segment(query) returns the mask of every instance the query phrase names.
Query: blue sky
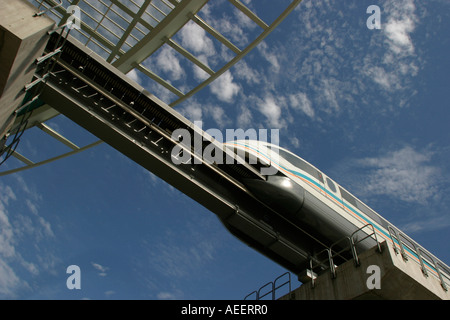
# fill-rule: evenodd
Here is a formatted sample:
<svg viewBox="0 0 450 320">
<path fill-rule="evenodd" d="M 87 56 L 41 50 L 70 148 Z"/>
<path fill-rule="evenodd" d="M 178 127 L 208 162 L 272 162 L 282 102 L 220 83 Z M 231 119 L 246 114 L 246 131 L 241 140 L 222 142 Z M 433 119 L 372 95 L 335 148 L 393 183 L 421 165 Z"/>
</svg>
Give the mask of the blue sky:
<svg viewBox="0 0 450 320">
<path fill-rule="evenodd" d="M 448 88 L 450 69 L 449 50 L 450 2 L 442 0 L 370 0 L 318 1 L 304 0 L 294 12 L 262 43 L 240 62 L 212 84 L 175 108 L 191 120 L 203 120 L 203 128 L 255 128 L 280 129 L 280 145 L 303 157 L 342 185 L 446 263 L 450 264 L 450 197 L 449 166 L 450 146 Z M 233 237 L 212 213 L 107 145 L 103 144 L 86 152 L 31 170 L 0 178 L 0 299 L 239 299 L 287 271 Z M 258 30 L 234 11 L 226 1 L 213 0 L 199 15 L 241 46 L 245 46 Z M 192 69 L 179 57 L 164 47 L 144 63 L 183 89 L 204 78 L 202 71 Z M 187 25 L 177 36 L 177 40 L 211 67 L 217 68 L 230 54 L 193 25 Z M 39 159 L 65 150 L 52 142 L 42 143 L 43 134 L 32 128 L 25 135 L 18 151 Z M 80 145 L 95 141 L 95 137 L 61 115 L 47 123 Z M 243 1 L 269 23 L 287 5 L 285 1 Z M 173 96 L 136 72 L 129 75 L 162 100 L 170 102 Z M 66 268 L 74 263 L 81 268 L 81 290 L 68 290 Z M 381 9 L 381 30 L 369 30 L 366 26 L 368 5 L 378 5 Z M 5 165 L 6 170 L 17 165 L 11 158 Z"/>
</svg>

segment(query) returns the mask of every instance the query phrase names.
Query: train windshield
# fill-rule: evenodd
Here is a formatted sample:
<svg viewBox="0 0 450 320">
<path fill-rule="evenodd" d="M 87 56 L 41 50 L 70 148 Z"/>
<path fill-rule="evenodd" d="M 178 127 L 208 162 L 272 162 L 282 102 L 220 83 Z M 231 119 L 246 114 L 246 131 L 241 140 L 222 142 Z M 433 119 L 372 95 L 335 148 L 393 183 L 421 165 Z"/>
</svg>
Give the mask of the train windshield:
<svg viewBox="0 0 450 320">
<path fill-rule="evenodd" d="M 305 161 L 299 157 L 293 154 L 275 146 L 271 145 L 270 148 L 273 152 L 278 152 L 279 156 L 287 161 L 294 166 L 302 171 L 303 171 L 322 182 L 323 184 L 323 177 L 322 173 Z"/>
</svg>

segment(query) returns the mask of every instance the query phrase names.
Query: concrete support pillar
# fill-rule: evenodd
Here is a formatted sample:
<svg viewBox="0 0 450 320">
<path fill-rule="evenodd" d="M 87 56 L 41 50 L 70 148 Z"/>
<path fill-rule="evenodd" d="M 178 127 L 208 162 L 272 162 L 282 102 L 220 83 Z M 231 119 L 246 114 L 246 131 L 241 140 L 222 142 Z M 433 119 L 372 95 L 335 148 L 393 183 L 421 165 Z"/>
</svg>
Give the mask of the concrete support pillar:
<svg viewBox="0 0 450 320">
<path fill-rule="evenodd" d="M 356 267 L 353 260 L 348 261 L 336 268 L 336 278 L 332 279 L 330 272 L 326 271 L 315 279 L 314 288 L 309 281 L 303 284 L 298 288 L 279 300 L 347 300 L 370 299 L 401 300 L 416 300 L 420 299 L 445 300 L 450 300 L 450 292 L 443 289 L 438 277 L 431 275 L 431 270 L 428 276 L 424 275 L 418 262 L 410 260 L 404 260 L 400 254 L 394 252 L 392 245 L 382 242 L 382 253 L 378 253 L 377 246 L 359 255 L 360 265 Z"/>
<path fill-rule="evenodd" d="M 55 24 L 53 20 L 46 16 L 34 17 L 38 10 L 32 4 L 25 0 L 0 0 L 0 140 L 2 140 L 11 127 L 15 119 L 15 112 L 22 102 L 25 96 L 24 86 L 31 82 L 36 68 L 34 61 L 43 53 L 49 37 L 47 32 L 53 28 Z"/>
</svg>

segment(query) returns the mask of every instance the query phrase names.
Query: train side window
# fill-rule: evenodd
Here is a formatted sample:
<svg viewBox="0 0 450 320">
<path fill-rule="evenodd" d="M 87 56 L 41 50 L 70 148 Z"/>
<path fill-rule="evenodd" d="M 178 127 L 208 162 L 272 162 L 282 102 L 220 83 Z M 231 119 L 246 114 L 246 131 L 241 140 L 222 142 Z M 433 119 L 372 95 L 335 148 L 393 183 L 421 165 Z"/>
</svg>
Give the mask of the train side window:
<svg viewBox="0 0 450 320">
<path fill-rule="evenodd" d="M 321 172 L 317 171 L 317 176 L 320 182 L 323 183 L 324 183 L 323 176 Z"/>
<path fill-rule="evenodd" d="M 316 178 L 322 183 L 324 182 L 322 174 L 317 170 L 305 161 L 302 159 L 281 149 L 271 146 L 271 149 L 274 149 L 274 151 L 278 151 L 278 154 L 287 161 L 291 163 L 294 166 L 302 170 L 310 175 L 315 178 Z"/>
<path fill-rule="evenodd" d="M 347 201 L 347 202 L 351 204 L 355 207 L 357 207 L 356 201 L 354 197 L 349 194 L 348 192 L 341 188 L 339 188 L 343 199 Z"/>
<path fill-rule="evenodd" d="M 345 190 L 340 187 L 339 187 L 342 197 L 345 200 L 352 205 L 357 208 L 377 223 L 382 226 L 387 227 L 388 224 L 387 221 L 380 216 L 374 211 L 368 207 L 358 199 L 355 198 L 351 195 Z"/>
<path fill-rule="evenodd" d="M 358 209 L 368 216 L 377 223 L 382 226 L 387 227 L 388 225 L 387 221 L 381 217 L 374 211 L 363 203 L 360 200 L 356 199 L 357 207 Z"/>
<path fill-rule="evenodd" d="M 337 190 L 334 183 L 328 178 L 326 178 L 327 184 L 329 186 L 330 190 L 334 192 L 335 194 L 337 191 Z"/>
</svg>

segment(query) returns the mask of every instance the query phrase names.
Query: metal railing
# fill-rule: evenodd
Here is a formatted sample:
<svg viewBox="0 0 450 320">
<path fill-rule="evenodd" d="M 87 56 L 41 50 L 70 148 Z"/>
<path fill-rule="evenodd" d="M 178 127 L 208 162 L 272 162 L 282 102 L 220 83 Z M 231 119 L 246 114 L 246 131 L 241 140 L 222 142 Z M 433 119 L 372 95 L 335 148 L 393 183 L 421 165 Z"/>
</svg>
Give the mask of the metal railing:
<svg viewBox="0 0 450 320">
<path fill-rule="evenodd" d="M 443 272 L 444 272 L 448 280 L 450 275 L 448 270 L 445 265 L 428 254 L 426 250 L 422 248 L 413 241 L 399 231 L 388 225 L 388 229 L 394 251 L 397 255 L 400 251 L 402 258 L 406 261 L 408 261 L 408 256 L 404 247 L 414 255 L 417 256 L 422 272 L 424 276 L 428 276 L 426 265 L 435 270 L 438 278 L 442 287 L 445 291 L 448 291 L 447 285 L 444 279 Z"/>
<path fill-rule="evenodd" d="M 369 238 L 375 241 L 377 246 L 378 252 L 382 252 L 380 244 L 376 235 L 375 229 L 372 224 L 367 224 L 353 232 L 350 236 L 345 237 L 335 242 L 328 248 L 326 248 L 315 255 L 315 257 L 311 257 L 310 262 L 310 269 L 311 287 L 314 288 L 316 284 L 316 278 L 317 274 L 328 269 L 329 268 L 332 279 L 337 278 L 335 259 L 339 257 L 341 261 L 349 261 L 348 255 L 343 254 L 350 252 L 356 266 L 360 265 L 357 249 L 357 244 Z M 364 238 L 357 239 L 357 235 L 367 228 L 371 228 L 372 232 L 367 234 L 366 232 Z M 325 259 L 321 259 L 320 256 L 326 253 Z M 340 251 L 334 249 L 340 245 Z M 342 246 L 342 242 L 346 242 L 347 244 Z M 321 269 L 316 273 L 317 268 Z"/>
<path fill-rule="evenodd" d="M 383 252 L 374 227 L 372 224 L 367 224 L 353 232 L 350 236 L 341 239 L 332 244 L 329 248 L 325 248 L 310 259 L 310 270 L 308 270 L 312 288 L 316 285 L 315 279 L 319 273 L 329 269 L 332 279 L 337 278 L 336 269 L 335 258 L 339 257 L 342 260 L 349 260 L 343 253 L 350 251 L 352 259 L 354 260 L 355 266 L 359 266 L 360 262 L 357 250 L 357 245 L 367 239 L 373 239 L 376 243 L 378 252 Z M 388 226 L 389 235 L 392 241 L 393 249 L 396 254 L 401 253 L 402 258 L 408 262 L 408 256 L 406 250 L 410 251 L 413 255 L 417 256 L 423 275 L 428 276 L 427 265 L 432 269 L 434 269 L 442 287 L 446 291 L 448 291 L 447 285 L 444 276 L 449 280 L 449 274 L 445 265 L 427 253 L 428 252 L 419 246 L 405 235 L 391 226 Z M 368 228 L 372 229 L 360 239 L 357 238 L 358 234 Z M 326 252 L 326 257 L 321 259 L 321 256 Z M 335 250 L 335 247 L 340 247 L 339 251 Z M 346 242 L 347 244 L 342 246 L 342 242 Z"/>
<path fill-rule="evenodd" d="M 255 300 L 262 300 L 264 297 L 271 296 L 271 300 L 276 300 L 276 291 L 288 284 L 289 290 L 288 294 L 290 294 L 291 290 L 291 277 L 290 272 L 286 272 L 279 276 L 273 281 L 267 283 L 262 286 L 257 290 L 253 291 L 246 296 L 245 296 L 244 300 L 250 300 L 249 298 L 254 295 L 255 297 L 254 301 Z M 277 283 L 280 281 L 286 277 L 286 275 L 288 279 L 284 282 L 280 284 Z M 269 288 L 267 292 L 263 290 Z"/>
<path fill-rule="evenodd" d="M 44 15 L 45 14 L 53 10 L 63 6 L 63 2 L 64 1 L 60 0 L 60 2 L 50 6 L 49 7 L 42 10 L 34 15 L 35 17 Z M 41 1 L 39 8 L 41 7 L 44 1 Z"/>
<path fill-rule="evenodd" d="M 350 237 L 352 254 L 355 262 L 356 266 L 359 266 L 360 264 L 359 258 L 356 249 L 356 245 L 369 238 L 375 240 L 377 247 L 379 253 L 383 253 L 381 248 L 380 243 L 378 240 L 375 229 L 373 225 L 369 223 L 358 229 L 354 232 L 352 234 Z M 367 234 L 366 236 L 358 240 L 355 239 L 356 235 L 360 232 L 366 228 L 370 228 L 372 229 L 372 233 Z"/>
</svg>

